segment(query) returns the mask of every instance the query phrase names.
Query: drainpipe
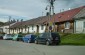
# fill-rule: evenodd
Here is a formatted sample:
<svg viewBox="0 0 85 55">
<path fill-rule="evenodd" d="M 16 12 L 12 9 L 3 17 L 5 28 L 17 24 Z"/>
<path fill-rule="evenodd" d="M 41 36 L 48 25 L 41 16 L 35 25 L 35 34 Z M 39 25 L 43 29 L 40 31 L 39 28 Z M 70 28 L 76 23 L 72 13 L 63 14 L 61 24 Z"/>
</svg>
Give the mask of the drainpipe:
<svg viewBox="0 0 85 55">
<path fill-rule="evenodd" d="M 74 19 L 73 24 L 73 33 L 76 33 L 76 21 Z"/>
</svg>

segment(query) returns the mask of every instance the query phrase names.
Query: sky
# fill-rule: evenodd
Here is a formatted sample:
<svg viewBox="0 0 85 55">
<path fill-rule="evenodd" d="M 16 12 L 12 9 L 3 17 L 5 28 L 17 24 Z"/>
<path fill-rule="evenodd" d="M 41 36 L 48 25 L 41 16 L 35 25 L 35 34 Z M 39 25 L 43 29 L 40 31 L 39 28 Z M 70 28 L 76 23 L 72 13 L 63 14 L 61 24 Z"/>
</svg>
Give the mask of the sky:
<svg viewBox="0 0 85 55">
<path fill-rule="evenodd" d="M 44 9 L 47 8 L 45 7 L 49 5 L 49 1 L 47 0 L 0 0 L 0 21 L 5 22 L 9 20 L 9 16 L 11 16 L 11 20 L 15 19 L 18 20 L 16 19 L 22 20 L 20 19 L 26 20 L 33 19 L 41 16 L 45 16 L 47 14 L 45 13 L 49 11 Z M 56 0 L 54 4 L 55 10 L 54 8 L 55 13 L 59 13 L 60 11 L 61 9 L 61 11 L 65 10 L 65 11 L 69 9 L 70 8 L 71 9 L 76 8 L 81 6 L 85 6 L 85 0 Z"/>
</svg>

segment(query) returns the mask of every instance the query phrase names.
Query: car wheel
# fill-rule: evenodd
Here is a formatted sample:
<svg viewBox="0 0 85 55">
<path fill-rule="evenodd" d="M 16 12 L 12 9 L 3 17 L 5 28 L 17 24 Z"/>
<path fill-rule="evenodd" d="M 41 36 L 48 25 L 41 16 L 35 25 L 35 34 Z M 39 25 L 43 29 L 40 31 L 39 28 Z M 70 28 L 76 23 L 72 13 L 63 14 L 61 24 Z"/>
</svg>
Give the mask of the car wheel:
<svg viewBox="0 0 85 55">
<path fill-rule="evenodd" d="M 50 43 L 49 41 L 48 41 L 46 41 L 46 45 L 48 45 L 49 47 Z"/>
<path fill-rule="evenodd" d="M 59 45 L 61 43 L 56 43 L 56 45 Z"/>
<path fill-rule="evenodd" d="M 38 42 L 39 41 L 35 40 L 35 44 L 38 44 Z"/>
<path fill-rule="evenodd" d="M 31 42 L 29 38 L 28 43 L 30 43 Z"/>
</svg>

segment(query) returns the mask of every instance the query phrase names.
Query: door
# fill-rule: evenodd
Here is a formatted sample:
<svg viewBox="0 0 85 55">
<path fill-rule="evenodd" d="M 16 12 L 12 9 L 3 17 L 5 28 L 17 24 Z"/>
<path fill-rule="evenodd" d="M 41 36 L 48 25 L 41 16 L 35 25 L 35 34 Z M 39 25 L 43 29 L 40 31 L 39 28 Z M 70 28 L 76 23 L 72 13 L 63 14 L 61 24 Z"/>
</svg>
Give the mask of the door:
<svg viewBox="0 0 85 55">
<path fill-rule="evenodd" d="M 45 34 L 41 34 L 38 38 L 38 42 L 41 43 L 45 43 L 46 41 L 46 34 L 44 33 Z"/>
<path fill-rule="evenodd" d="M 37 33 L 39 33 L 39 26 L 37 24 Z"/>
</svg>

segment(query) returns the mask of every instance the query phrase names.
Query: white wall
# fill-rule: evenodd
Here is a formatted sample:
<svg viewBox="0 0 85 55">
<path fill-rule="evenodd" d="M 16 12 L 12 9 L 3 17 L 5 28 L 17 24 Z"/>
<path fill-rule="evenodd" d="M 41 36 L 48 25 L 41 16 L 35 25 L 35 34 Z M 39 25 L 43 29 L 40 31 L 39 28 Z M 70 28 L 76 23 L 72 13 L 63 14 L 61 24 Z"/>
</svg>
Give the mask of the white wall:
<svg viewBox="0 0 85 55">
<path fill-rule="evenodd" d="M 1 28 L 3 29 L 3 32 L 9 34 L 9 25 L 8 25 L 0 27 Z M 10 26 L 14 25 L 16 23 L 12 23 L 11 25 L 10 23 Z M 11 30 L 10 34 L 12 32 Z"/>
<path fill-rule="evenodd" d="M 33 30 L 32 31 L 32 26 L 29 26 L 29 33 L 34 33 L 34 31 L 37 32 L 37 26 L 35 24 Z M 39 33 L 41 33 L 45 32 L 45 30 L 46 26 L 45 25 L 42 31 L 41 29 L 41 25 L 39 25 Z"/>
<path fill-rule="evenodd" d="M 29 33 L 35 33 L 33 32 L 37 33 L 37 25 L 34 25 L 34 26 L 32 31 L 32 26 L 28 26 L 29 28 Z M 43 26 L 43 31 L 41 28 L 42 26 L 40 24 L 39 26 L 39 33 L 41 33 L 45 32 L 45 30 L 46 26 Z M 27 27 L 25 31 L 25 28 L 23 28 L 23 32 L 22 33 L 27 33 L 28 32 L 28 28 Z M 14 33 L 17 33 L 17 28 L 15 32 L 15 28 L 14 30 Z M 13 29 L 12 31 L 9 32 L 12 33 L 13 33 Z M 18 32 L 19 34 L 19 30 L 18 28 Z M 21 28 L 20 31 L 21 32 Z"/>
<path fill-rule="evenodd" d="M 43 31 L 41 28 L 42 26 L 40 24 L 39 29 L 39 33 L 41 33 L 45 32 L 45 30 L 46 26 L 43 26 Z"/>
<path fill-rule="evenodd" d="M 34 33 L 34 30 L 36 33 L 37 29 L 37 26 L 36 28 L 35 24 L 32 31 L 32 26 L 29 26 L 29 33 Z"/>
<path fill-rule="evenodd" d="M 84 25 L 85 19 L 80 19 L 82 20 L 75 20 L 75 32 L 78 33 L 85 33 L 85 30 Z"/>
<path fill-rule="evenodd" d="M 1 28 L 2 28 L 4 33 L 9 33 L 9 28 L 8 30 L 9 26 L 4 26 L 0 27 Z"/>
</svg>

